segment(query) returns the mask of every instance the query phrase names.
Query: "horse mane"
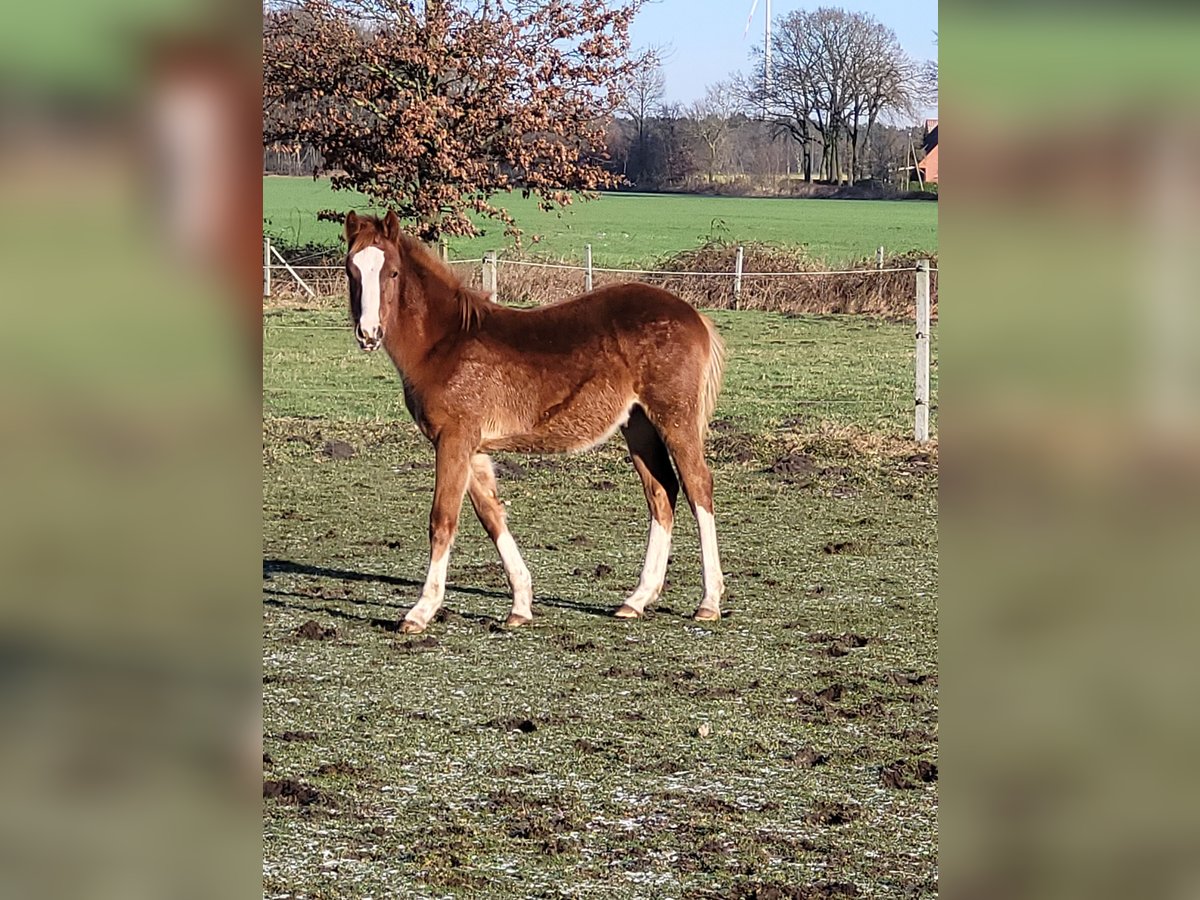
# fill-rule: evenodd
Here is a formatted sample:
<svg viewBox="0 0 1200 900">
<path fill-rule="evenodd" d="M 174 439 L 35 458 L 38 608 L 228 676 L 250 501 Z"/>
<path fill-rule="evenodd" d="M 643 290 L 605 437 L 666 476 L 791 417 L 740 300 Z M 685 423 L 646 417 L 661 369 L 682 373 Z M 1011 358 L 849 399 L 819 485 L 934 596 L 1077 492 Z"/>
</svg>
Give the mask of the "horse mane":
<svg viewBox="0 0 1200 900">
<path fill-rule="evenodd" d="M 417 271 L 426 285 L 437 285 L 458 305 L 463 331 L 468 331 L 478 326 L 486 314 L 495 306 L 486 295 L 465 285 L 462 278 L 438 258 L 419 240 L 407 234 L 401 234 L 399 242 L 405 258 Z"/>
</svg>

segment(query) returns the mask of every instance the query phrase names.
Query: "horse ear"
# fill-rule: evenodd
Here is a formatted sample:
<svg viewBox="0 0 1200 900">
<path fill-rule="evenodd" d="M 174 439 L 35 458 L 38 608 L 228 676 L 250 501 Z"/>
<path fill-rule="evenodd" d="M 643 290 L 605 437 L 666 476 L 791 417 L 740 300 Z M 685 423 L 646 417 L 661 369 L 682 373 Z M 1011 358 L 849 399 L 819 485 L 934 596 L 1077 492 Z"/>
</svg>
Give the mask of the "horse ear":
<svg viewBox="0 0 1200 900">
<path fill-rule="evenodd" d="M 349 211 L 346 216 L 344 224 L 344 235 L 348 245 L 352 245 L 355 237 L 360 229 L 361 223 L 359 218 L 354 211 Z"/>
<path fill-rule="evenodd" d="M 383 230 L 385 238 L 398 243 L 401 231 L 400 221 L 394 210 L 389 209 L 383 223 Z"/>
</svg>

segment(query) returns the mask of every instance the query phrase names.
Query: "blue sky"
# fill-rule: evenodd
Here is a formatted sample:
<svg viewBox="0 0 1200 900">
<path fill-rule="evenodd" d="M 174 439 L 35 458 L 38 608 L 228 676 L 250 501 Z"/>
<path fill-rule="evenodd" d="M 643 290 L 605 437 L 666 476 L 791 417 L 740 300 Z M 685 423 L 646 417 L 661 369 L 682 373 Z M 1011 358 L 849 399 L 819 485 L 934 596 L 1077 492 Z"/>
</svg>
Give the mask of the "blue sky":
<svg viewBox="0 0 1200 900">
<path fill-rule="evenodd" d="M 733 71 L 748 70 L 750 48 L 763 40 L 765 0 L 760 0 L 749 35 L 742 39 L 752 0 L 652 0 L 639 13 L 632 26 L 631 35 L 635 46 L 668 45 L 673 51 L 664 63 L 667 102 L 688 103 L 702 95 L 706 85 L 729 76 Z M 935 59 L 937 55 L 934 32 L 938 29 L 938 0 L 821 0 L 804 4 L 795 0 L 772 0 L 772 18 L 796 10 L 831 6 L 870 14 L 894 31 L 905 50 L 917 60 Z"/>
</svg>

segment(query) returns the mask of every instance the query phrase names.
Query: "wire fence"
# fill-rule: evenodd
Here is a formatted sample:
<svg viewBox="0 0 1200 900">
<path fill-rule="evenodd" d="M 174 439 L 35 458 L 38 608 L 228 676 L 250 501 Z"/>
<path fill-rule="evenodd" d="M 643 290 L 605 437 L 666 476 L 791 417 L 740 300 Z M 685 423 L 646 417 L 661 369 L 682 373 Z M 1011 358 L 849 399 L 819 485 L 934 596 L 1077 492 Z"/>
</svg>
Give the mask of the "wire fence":
<svg viewBox="0 0 1200 900">
<path fill-rule="evenodd" d="M 442 260 L 462 274 L 467 285 L 487 291 L 495 299 L 503 293 L 507 298 L 544 302 L 581 289 L 586 291 L 613 281 L 642 280 L 675 290 L 690 301 L 737 308 L 745 292 L 772 293 L 780 290 L 781 280 L 806 281 L 827 294 L 837 293 L 867 295 L 873 292 L 882 304 L 885 294 L 899 287 L 894 278 L 917 271 L 917 259 L 902 265 L 884 265 L 884 247 L 878 249 L 875 266 L 867 268 L 746 270 L 742 246 L 737 247 L 728 267 L 716 270 L 623 268 L 592 265 L 591 245 L 585 245 L 585 264 L 504 258 L 492 250 L 479 259 Z M 330 299 L 346 297 L 346 274 L 343 266 L 305 264 L 319 254 L 312 254 L 288 260 L 264 237 L 264 298 L 306 296 L 311 299 Z M 878 312 L 882 310 L 851 308 L 833 311 Z M 932 288 L 934 314 L 936 318 L 936 282 Z M 937 266 L 930 266 L 927 270 L 936 277 Z M 771 308 L 758 301 L 753 308 Z"/>
<path fill-rule="evenodd" d="M 504 259 L 492 251 L 479 260 L 443 260 L 462 273 L 465 283 L 485 291 L 494 299 L 556 299 L 612 281 L 641 280 L 670 289 L 697 305 L 738 309 L 748 288 L 759 294 L 752 308 L 771 309 L 762 303 L 763 283 L 805 283 L 808 291 L 854 299 L 858 308 L 842 302 L 843 308 L 823 311 L 872 312 L 871 302 L 878 297 L 878 309 L 895 311 L 897 294 L 903 295 L 904 318 L 915 326 L 912 421 L 914 439 L 924 444 L 930 436 L 930 322 L 936 318 L 936 266 L 924 259 L 915 259 L 911 265 L 884 265 L 883 248 L 879 248 L 876 267 L 839 270 L 746 271 L 742 247 L 737 247 L 731 270 L 713 271 L 626 269 L 592 266 L 590 246 L 585 249 L 585 265 Z M 264 297 L 305 295 L 308 299 L 344 298 L 347 294 L 345 269 L 341 266 L 299 265 L 287 260 L 264 239 Z M 267 323 L 263 327 L 315 330 L 344 330 L 343 326 Z M 305 389 L 314 394 L 372 394 L 372 389 L 326 389 L 314 387 Z M 821 401 L 863 403 L 865 398 Z M 704 282 L 702 287 L 687 288 L 687 282 Z M 505 287 L 510 296 L 498 297 Z"/>
</svg>

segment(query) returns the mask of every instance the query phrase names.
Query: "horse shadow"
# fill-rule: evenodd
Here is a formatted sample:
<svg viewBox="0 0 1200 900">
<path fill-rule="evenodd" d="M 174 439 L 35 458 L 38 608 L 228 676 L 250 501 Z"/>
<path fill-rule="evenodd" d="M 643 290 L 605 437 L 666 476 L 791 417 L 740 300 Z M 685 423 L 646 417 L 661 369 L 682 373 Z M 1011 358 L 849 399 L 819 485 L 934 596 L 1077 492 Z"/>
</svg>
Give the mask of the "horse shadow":
<svg viewBox="0 0 1200 900">
<path fill-rule="evenodd" d="M 423 582 L 397 576 L 312 565 L 288 560 L 271 558 L 263 560 L 263 577 L 265 582 L 280 574 L 300 575 L 346 582 L 373 582 L 419 591 L 423 586 Z M 393 603 L 377 600 L 365 600 L 352 597 L 330 597 L 324 594 L 299 593 L 264 586 L 264 604 L 294 609 L 306 609 L 310 607 L 286 602 L 283 598 L 326 601 L 365 607 L 390 607 L 405 612 L 412 603 Z M 568 610 L 607 619 L 612 614 L 609 608 L 553 596 L 534 595 L 534 605 Z M 402 613 L 395 619 L 356 614 L 327 604 L 323 610 L 333 617 L 362 622 L 387 631 L 399 631 Z M 475 596 L 501 599 L 511 603 L 511 595 L 506 592 L 475 587 L 447 584 L 447 590 Z M 470 621 L 495 622 L 493 617 L 480 613 L 455 611 L 451 614 Z M 445 606 L 438 616 L 445 614 Z"/>
</svg>

